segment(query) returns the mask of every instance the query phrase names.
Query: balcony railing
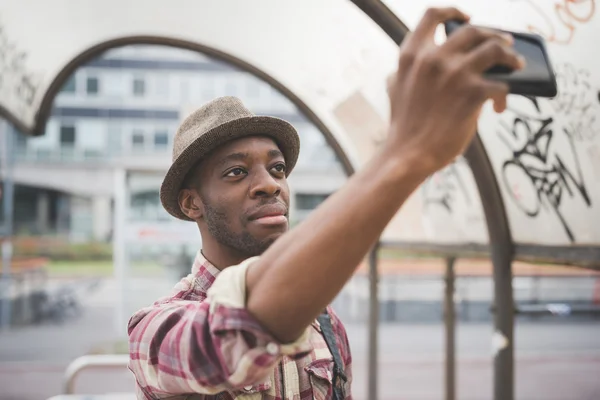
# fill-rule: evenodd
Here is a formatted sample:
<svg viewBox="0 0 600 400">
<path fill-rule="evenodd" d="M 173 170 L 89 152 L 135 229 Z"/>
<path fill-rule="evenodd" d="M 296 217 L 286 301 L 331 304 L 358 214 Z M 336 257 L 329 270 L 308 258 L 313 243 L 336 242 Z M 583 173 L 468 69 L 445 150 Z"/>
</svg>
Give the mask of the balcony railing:
<svg viewBox="0 0 600 400">
<path fill-rule="evenodd" d="M 170 159 L 170 153 L 168 147 L 160 147 L 153 149 L 134 149 L 124 150 L 86 149 L 82 149 L 73 147 L 45 148 L 38 148 L 18 147 L 15 153 L 15 159 L 17 163 L 97 163 L 102 163 L 129 158 L 135 158 L 144 159 L 157 156 L 166 160 Z"/>
</svg>

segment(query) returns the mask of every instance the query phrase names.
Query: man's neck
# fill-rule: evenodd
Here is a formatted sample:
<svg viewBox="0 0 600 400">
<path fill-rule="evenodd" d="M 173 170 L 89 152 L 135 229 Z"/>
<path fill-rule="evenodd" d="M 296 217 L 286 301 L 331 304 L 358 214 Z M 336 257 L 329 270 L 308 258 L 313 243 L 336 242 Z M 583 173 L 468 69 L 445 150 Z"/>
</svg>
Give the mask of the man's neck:
<svg viewBox="0 0 600 400">
<path fill-rule="evenodd" d="M 208 261 L 214 266 L 218 269 L 221 270 L 230 266 L 237 265 L 249 257 L 241 254 L 231 249 L 218 246 L 203 245 L 201 252 L 204 257 Z"/>
</svg>

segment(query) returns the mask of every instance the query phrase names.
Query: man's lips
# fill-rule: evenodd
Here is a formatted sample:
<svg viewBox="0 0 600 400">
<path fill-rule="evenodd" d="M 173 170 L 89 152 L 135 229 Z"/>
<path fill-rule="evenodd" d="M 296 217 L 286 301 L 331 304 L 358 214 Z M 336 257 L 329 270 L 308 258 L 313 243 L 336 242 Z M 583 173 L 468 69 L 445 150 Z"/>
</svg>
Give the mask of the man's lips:
<svg viewBox="0 0 600 400">
<path fill-rule="evenodd" d="M 250 215 L 249 220 L 259 222 L 265 224 L 281 224 L 287 222 L 287 208 L 285 205 L 278 203 L 264 206 L 259 209 Z"/>
</svg>

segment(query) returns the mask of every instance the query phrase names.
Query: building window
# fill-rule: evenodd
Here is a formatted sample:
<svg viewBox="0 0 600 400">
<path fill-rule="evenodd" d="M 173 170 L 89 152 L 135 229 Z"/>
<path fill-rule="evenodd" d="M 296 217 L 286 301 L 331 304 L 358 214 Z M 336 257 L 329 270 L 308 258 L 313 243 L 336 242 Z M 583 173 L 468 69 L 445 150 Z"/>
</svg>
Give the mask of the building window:
<svg viewBox="0 0 600 400">
<path fill-rule="evenodd" d="M 145 93 L 145 81 L 141 78 L 134 78 L 133 83 L 133 94 L 136 96 L 143 96 Z"/>
<path fill-rule="evenodd" d="M 61 92 L 66 93 L 75 93 L 76 91 L 76 80 L 74 75 L 71 75 L 67 81 L 66 81 L 61 90 Z"/>
<path fill-rule="evenodd" d="M 327 194 L 296 194 L 296 208 L 299 210 L 312 210 L 316 208 L 325 200 L 326 200 L 329 195 Z"/>
<path fill-rule="evenodd" d="M 144 147 L 145 141 L 145 137 L 143 131 L 139 130 L 134 130 L 132 136 L 132 147 L 135 149 L 140 149 Z"/>
<path fill-rule="evenodd" d="M 132 194 L 130 202 L 130 208 L 131 206 L 130 215 L 131 219 L 135 221 L 156 221 L 160 219 L 161 211 L 161 205 L 158 191 L 150 191 L 146 192 L 141 192 Z"/>
<path fill-rule="evenodd" d="M 76 135 L 76 131 L 74 126 L 66 125 L 62 125 L 60 128 L 60 141 L 61 145 L 72 146 L 74 146 L 75 142 Z"/>
<path fill-rule="evenodd" d="M 168 137 L 168 133 L 165 131 L 157 131 L 154 136 L 154 144 L 156 148 L 166 148 L 168 145 L 169 138 Z"/>
<path fill-rule="evenodd" d="M 98 94 L 99 90 L 99 81 L 97 77 L 89 77 L 87 78 L 86 87 L 86 92 L 89 94 Z"/>
</svg>

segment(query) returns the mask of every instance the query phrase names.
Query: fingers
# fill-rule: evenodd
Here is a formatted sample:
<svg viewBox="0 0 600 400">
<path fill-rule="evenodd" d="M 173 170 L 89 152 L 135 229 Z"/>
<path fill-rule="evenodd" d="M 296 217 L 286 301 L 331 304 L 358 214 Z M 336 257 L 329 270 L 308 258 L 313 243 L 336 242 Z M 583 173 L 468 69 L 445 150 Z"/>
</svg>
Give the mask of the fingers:
<svg viewBox="0 0 600 400">
<path fill-rule="evenodd" d="M 522 69 L 525 65 L 525 59 L 503 40 L 499 40 L 494 36 L 481 44 L 467 55 L 465 63 L 468 67 L 476 72 L 481 73 L 496 65 L 503 65 L 516 70 Z"/>
<path fill-rule="evenodd" d="M 499 32 L 495 30 L 477 27 L 470 25 L 465 25 L 452 34 L 441 47 L 441 51 L 445 53 L 464 52 L 471 50 L 484 42 L 495 38 L 498 42 L 503 42 L 507 45 L 512 45 L 514 40 L 511 34 Z"/>
<path fill-rule="evenodd" d="M 497 113 L 501 113 L 506 110 L 507 104 L 507 97 L 509 93 L 509 86 L 505 83 L 488 80 L 481 78 L 480 84 L 483 89 L 482 92 L 486 99 L 492 99 L 494 104 L 494 109 Z"/>
<path fill-rule="evenodd" d="M 454 19 L 465 22 L 469 20 L 468 16 L 457 9 L 452 7 L 448 8 L 429 8 L 425 13 L 421 20 L 413 32 L 413 38 L 418 42 L 431 39 L 432 41 L 436 28 L 442 23 Z"/>
<path fill-rule="evenodd" d="M 388 95 L 388 96 L 392 94 L 391 93 L 395 84 L 396 80 L 396 73 L 393 73 L 389 75 L 386 80 L 386 87 Z"/>
</svg>

